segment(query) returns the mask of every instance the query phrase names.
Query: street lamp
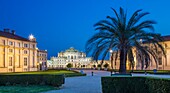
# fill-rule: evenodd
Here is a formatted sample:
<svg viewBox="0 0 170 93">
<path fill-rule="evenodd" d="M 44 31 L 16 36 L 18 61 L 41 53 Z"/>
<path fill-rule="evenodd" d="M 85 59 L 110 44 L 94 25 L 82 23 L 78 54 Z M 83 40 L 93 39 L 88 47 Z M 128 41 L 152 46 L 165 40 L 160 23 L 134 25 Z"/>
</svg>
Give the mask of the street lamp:
<svg viewBox="0 0 170 93">
<path fill-rule="evenodd" d="M 112 76 L 113 64 L 113 50 L 108 51 L 110 52 L 110 54 L 111 66 L 112 70 L 111 71 L 111 76 Z"/>
<path fill-rule="evenodd" d="M 110 54 L 111 66 L 113 70 L 113 50 L 110 50 Z"/>
</svg>

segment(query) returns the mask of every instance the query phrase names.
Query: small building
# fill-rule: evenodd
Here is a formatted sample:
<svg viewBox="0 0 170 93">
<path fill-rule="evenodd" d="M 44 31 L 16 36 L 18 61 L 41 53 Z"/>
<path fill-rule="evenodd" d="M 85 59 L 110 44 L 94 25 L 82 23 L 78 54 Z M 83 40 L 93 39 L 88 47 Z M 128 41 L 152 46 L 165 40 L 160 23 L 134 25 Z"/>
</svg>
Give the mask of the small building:
<svg viewBox="0 0 170 93">
<path fill-rule="evenodd" d="M 47 70 L 47 50 L 38 50 L 37 55 L 37 60 L 39 64 L 38 65 L 38 70 Z"/>
</svg>

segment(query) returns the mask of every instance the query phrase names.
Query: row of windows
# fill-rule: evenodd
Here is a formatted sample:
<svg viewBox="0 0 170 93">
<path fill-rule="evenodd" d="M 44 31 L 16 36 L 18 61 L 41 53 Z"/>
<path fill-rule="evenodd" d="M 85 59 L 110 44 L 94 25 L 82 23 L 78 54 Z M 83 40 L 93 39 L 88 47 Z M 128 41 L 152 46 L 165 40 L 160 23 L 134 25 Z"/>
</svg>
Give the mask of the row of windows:
<svg viewBox="0 0 170 93">
<path fill-rule="evenodd" d="M 9 72 L 13 72 L 13 69 L 11 68 L 9 68 Z M 24 68 L 24 71 L 27 71 L 27 68 Z"/>
<path fill-rule="evenodd" d="M 40 54 L 40 56 L 46 56 L 46 54 Z"/>
<path fill-rule="evenodd" d="M 40 58 L 40 60 L 47 60 L 47 58 Z"/>
<path fill-rule="evenodd" d="M 13 46 L 15 45 L 15 42 L 14 41 L 10 41 L 9 40 L 8 45 Z M 23 47 L 28 48 L 29 46 L 29 44 L 25 43 L 24 43 Z M 21 47 L 21 43 L 19 41 L 16 45 L 16 46 Z M 32 44 L 31 47 L 34 48 L 35 48 L 35 44 Z M 5 44 L 5 40 L 2 40 L 3 44 L 4 46 Z"/>
<path fill-rule="evenodd" d="M 28 50 L 24 50 L 24 52 L 23 50 L 24 54 L 28 54 Z M 13 53 L 13 49 L 9 49 L 9 52 L 12 53 Z M 34 56 L 34 51 L 33 54 Z M 19 52 L 20 54 L 20 51 Z"/>
<path fill-rule="evenodd" d="M 13 66 L 13 57 L 9 57 L 9 66 Z M 24 66 L 25 66 L 29 65 L 27 64 L 28 62 L 28 58 L 26 57 L 24 57 Z"/>
</svg>

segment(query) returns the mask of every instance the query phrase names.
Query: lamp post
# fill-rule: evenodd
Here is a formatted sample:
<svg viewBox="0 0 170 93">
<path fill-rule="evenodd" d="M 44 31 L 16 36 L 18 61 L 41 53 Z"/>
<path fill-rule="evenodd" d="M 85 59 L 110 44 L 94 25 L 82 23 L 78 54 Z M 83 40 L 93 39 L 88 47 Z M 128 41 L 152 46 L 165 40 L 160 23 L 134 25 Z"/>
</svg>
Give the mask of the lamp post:
<svg viewBox="0 0 170 93">
<path fill-rule="evenodd" d="M 111 66 L 112 70 L 111 71 L 111 76 L 112 76 L 113 64 L 113 50 L 108 51 L 110 52 L 110 54 Z"/>
</svg>

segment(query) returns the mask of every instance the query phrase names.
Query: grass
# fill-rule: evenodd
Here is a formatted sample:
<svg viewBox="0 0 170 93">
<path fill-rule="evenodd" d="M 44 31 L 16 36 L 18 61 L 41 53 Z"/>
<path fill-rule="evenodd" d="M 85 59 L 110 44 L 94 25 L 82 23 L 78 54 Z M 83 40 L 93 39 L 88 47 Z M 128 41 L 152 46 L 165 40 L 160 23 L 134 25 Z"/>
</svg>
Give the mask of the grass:
<svg viewBox="0 0 170 93">
<path fill-rule="evenodd" d="M 67 70 L 46 70 L 48 71 L 44 71 L 30 72 L 19 72 L 5 73 L 0 73 L 0 75 L 27 75 L 32 74 L 30 75 L 39 74 L 55 74 L 53 75 L 60 74 L 64 74 L 66 78 L 67 77 L 71 77 L 82 76 L 86 76 L 86 74 L 82 74 L 76 71 L 73 71 L 69 70 L 71 71 Z"/>
<path fill-rule="evenodd" d="M 51 86 L 39 86 L 35 85 L 29 86 L 21 86 L 17 85 L 19 86 L 0 86 L 0 93 L 36 93 L 43 92 L 51 90 L 54 90 L 59 89 Z"/>
<path fill-rule="evenodd" d="M 28 74 L 26 75 L 31 74 L 73 74 L 77 72 L 65 70 L 46 70 L 48 71 L 43 71 L 29 72 L 19 72 L 5 73 L 1 73 L 1 75 L 16 75 L 19 74 L 17 75 Z"/>
</svg>

